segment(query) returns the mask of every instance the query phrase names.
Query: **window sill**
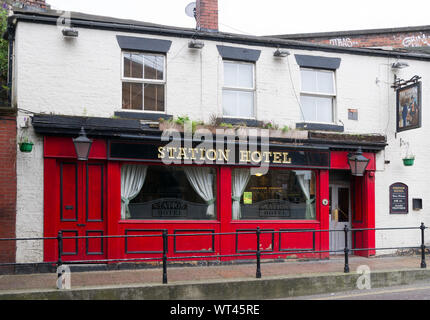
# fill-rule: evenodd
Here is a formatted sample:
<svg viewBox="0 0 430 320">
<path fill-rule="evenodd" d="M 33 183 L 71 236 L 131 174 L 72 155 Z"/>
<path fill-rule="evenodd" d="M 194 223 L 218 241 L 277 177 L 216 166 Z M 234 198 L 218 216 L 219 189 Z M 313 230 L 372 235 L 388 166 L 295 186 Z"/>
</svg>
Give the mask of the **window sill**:
<svg viewBox="0 0 430 320">
<path fill-rule="evenodd" d="M 296 129 L 311 130 L 327 131 L 340 132 L 344 132 L 344 126 L 332 124 L 322 123 L 318 123 L 302 122 L 300 123 L 296 123 Z"/>
<path fill-rule="evenodd" d="M 120 117 L 120 118 L 131 119 L 144 120 L 157 121 L 161 118 L 165 120 L 171 119 L 174 116 L 165 113 L 157 112 L 152 112 L 138 111 L 140 112 L 132 111 L 115 111 L 114 115 Z"/>
<path fill-rule="evenodd" d="M 316 224 L 320 224 L 320 220 L 304 220 L 296 219 L 298 220 L 289 219 L 281 220 L 277 219 L 269 220 L 261 219 L 263 220 L 232 220 L 231 223 L 234 224 L 256 224 L 256 223 L 260 224 L 264 223 L 265 224 Z"/>
<path fill-rule="evenodd" d="M 233 125 L 246 124 L 247 127 L 260 127 L 263 125 L 263 121 L 247 118 L 239 118 L 227 117 L 223 117 L 221 118 L 217 118 L 217 122 L 222 123 L 232 124 Z"/>
<path fill-rule="evenodd" d="M 132 219 L 128 219 L 126 220 L 121 220 L 120 219 L 119 224 L 220 224 L 220 220 L 165 220 L 159 219 L 161 220 L 154 220 Z"/>
</svg>

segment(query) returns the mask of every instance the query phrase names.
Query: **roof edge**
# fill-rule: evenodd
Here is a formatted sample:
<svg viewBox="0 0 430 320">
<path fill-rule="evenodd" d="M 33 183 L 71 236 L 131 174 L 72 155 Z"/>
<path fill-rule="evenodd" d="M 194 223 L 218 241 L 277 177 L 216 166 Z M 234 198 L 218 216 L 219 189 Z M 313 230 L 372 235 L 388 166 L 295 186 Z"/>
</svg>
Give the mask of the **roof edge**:
<svg viewBox="0 0 430 320">
<path fill-rule="evenodd" d="M 72 26 L 76 27 L 106 30 L 114 30 L 119 32 L 142 33 L 185 38 L 191 38 L 229 43 L 233 43 L 254 46 L 258 46 L 278 48 L 284 48 L 331 52 L 361 55 L 400 58 L 405 58 L 417 60 L 430 60 L 430 54 L 420 53 L 413 53 L 389 50 L 362 48 L 354 48 L 333 46 L 326 44 L 320 44 L 303 41 L 276 38 L 265 36 L 255 36 L 218 32 L 206 32 L 193 29 L 159 25 L 143 22 L 99 16 L 94 16 L 80 13 L 72 12 L 70 16 Z M 58 19 L 64 11 L 31 12 L 27 11 L 17 10 L 13 15 L 9 17 L 9 23 L 13 24 L 19 21 L 34 23 L 51 24 L 56 24 Z"/>
</svg>

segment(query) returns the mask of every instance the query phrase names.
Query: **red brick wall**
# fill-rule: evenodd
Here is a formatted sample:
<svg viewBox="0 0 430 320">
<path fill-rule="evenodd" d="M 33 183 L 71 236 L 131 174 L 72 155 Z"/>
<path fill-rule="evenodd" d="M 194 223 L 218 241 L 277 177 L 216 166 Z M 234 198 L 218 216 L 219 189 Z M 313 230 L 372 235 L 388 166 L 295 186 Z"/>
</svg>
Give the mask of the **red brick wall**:
<svg viewBox="0 0 430 320">
<path fill-rule="evenodd" d="M 306 38 L 306 37 L 298 38 L 294 37 L 295 40 L 302 40 L 317 43 L 334 45 L 346 47 L 391 47 L 395 48 L 418 47 L 430 46 L 430 31 L 418 31 L 416 32 L 381 33 L 377 34 L 355 35 L 347 35 L 343 34 L 338 36 Z"/>
<path fill-rule="evenodd" d="M 6 111 L 0 110 L 0 238 L 15 238 L 16 206 L 17 181 L 16 176 L 16 155 L 17 145 L 16 134 L 17 130 L 15 114 Z M 0 263 L 5 262 L 15 262 L 15 241 L 0 241 Z M 5 268 L 0 268 L 0 272 Z"/>
<path fill-rule="evenodd" d="M 40 7 L 45 9 L 50 6 L 48 5 L 47 5 L 45 0 L 21 0 L 20 2 L 31 6 Z"/>
<path fill-rule="evenodd" d="M 13 6 L 23 7 L 27 6 L 29 7 L 33 7 L 45 9 L 50 9 L 50 5 L 46 3 L 46 0 L 15 0 L 11 2 L 9 2 L 15 5 Z M 2 4 L 6 3 L 5 2 L 4 0 L 0 2 Z"/>
<path fill-rule="evenodd" d="M 197 29 L 207 31 L 207 30 L 212 31 L 218 31 L 218 0 L 196 0 L 196 11 Z"/>
</svg>

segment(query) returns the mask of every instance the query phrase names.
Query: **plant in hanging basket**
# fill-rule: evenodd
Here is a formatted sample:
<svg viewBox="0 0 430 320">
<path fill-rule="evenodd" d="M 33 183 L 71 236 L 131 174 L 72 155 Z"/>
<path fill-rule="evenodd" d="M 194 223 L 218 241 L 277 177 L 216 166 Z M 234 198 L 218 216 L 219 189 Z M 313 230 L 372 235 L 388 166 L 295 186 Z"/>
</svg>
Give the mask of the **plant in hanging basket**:
<svg viewBox="0 0 430 320">
<path fill-rule="evenodd" d="M 406 166 L 412 166 L 414 164 L 415 156 L 411 154 L 409 154 L 402 159 L 403 160 L 403 164 Z"/>
<path fill-rule="evenodd" d="M 34 143 L 30 141 L 28 137 L 24 136 L 26 137 L 21 137 L 20 141 L 18 142 L 19 146 L 21 152 L 31 152 L 32 150 L 33 144 Z"/>
</svg>

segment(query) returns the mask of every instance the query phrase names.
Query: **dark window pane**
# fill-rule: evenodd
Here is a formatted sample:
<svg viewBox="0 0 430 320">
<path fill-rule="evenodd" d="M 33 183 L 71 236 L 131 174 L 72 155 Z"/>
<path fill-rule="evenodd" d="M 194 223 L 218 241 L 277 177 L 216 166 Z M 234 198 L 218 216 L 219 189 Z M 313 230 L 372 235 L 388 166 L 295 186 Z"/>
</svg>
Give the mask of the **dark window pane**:
<svg viewBox="0 0 430 320">
<path fill-rule="evenodd" d="M 144 102 L 145 110 L 152 111 L 164 111 L 164 85 L 145 84 L 144 91 Z"/>
<path fill-rule="evenodd" d="M 309 220 L 316 219 L 315 196 L 315 176 L 312 171 L 296 170 L 276 170 L 270 169 L 266 174 L 261 176 L 251 175 L 249 181 L 241 198 L 240 203 L 241 219 L 278 219 L 305 219 Z"/>
<path fill-rule="evenodd" d="M 216 202 L 213 204 L 214 208 L 214 215 L 208 215 L 208 202 L 201 197 L 195 190 L 188 177 L 183 167 L 161 166 L 148 166 L 144 183 L 138 195 L 130 201 L 129 207 L 130 211 L 131 219 L 177 219 L 181 220 L 192 219 L 200 219 L 211 220 L 216 219 Z M 200 178 L 205 181 L 212 184 L 212 195 L 215 200 L 216 196 L 216 170 L 212 168 L 207 168 L 207 172 L 202 172 L 205 176 Z M 210 175 L 208 180 L 206 175 Z"/>
<path fill-rule="evenodd" d="M 135 78 L 143 78 L 143 56 L 138 54 L 126 53 L 124 55 L 124 77 Z"/>
<path fill-rule="evenodd" d="M 127 109 L 142 110 L 142 84 L 136 83 L 131 83 L 123 82 L 122 89 L 122 107 L 123 109 Z"/>
<path fill-rule="evenodd" d="M 144 69 L 145 75 L 145 79 L 156 80 L 163 80 L 164 70 L 164 57 L 162 56 L 149 55 L 145 55 L 144 60 L 145 65 Z"/>
</svg>

